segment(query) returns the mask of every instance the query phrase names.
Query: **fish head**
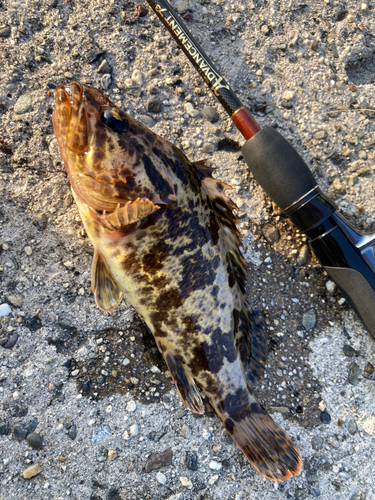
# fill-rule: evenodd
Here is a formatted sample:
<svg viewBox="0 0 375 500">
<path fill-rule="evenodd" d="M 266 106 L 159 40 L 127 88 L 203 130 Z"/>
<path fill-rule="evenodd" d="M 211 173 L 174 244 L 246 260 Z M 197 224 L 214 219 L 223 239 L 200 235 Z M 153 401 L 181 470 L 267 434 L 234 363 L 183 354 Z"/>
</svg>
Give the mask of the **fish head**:
<svg viewBox="0 0 375 500">
<path fill-rule="evenodd" d="M 172 179 L 165 164 L 161 159 L 167 142 L 161 139 L 113 103 L 97 89 L 72 81 L 69 93 L 63 85 L 56 86 L 55 95 L 55 109 L 53 115 L 53 126 L 60 150 L 75 196 L 98 212 L 111 212 L 121 205 L 140 199 L 149 200 L 155 203 L 173 204 L 175 197 Z"/>
</svg>

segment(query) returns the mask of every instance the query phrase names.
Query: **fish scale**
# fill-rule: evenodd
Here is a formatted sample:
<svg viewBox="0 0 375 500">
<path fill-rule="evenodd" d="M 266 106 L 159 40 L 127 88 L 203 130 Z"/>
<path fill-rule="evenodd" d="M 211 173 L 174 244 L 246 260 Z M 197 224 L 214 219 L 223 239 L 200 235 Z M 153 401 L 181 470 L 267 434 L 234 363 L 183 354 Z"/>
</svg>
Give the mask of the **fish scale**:
<svg viewBox="0 0 375 500">
<path fill-rule="evenodd" d="M 265 331 L 258 315 L 249 309 L 245 297 L 245 262 L 240 250 L 240 237 L 233 212 L 236 206 L 224 193 L 229 186 L 214 178 L 211 169 L 200 162 L 194 165 L 173 145 L 150 131 L 113 104 L 96 89 L 72 82 L 70 98 L 61 84 L 55 91 L 56 105 L 53 117 L 54 129 L 83 224 L 95 249 L 92 270 L 92 286 L 97 305 L 105 311 L 114 311 L 124 296 L 143 318 L 150 329 L 170 371 L 180 397 L 191 411 L 202 414 L 204 407 L 199 389 L 205 394 L 223 424 L 252 465 L 265 477 L 277 481 L 290 478 L 301 469 L 301 458 L 291 440 L 258 403 L 251 392 L 251 383 L 263 375 L 267 349 Z"/>
</svg>

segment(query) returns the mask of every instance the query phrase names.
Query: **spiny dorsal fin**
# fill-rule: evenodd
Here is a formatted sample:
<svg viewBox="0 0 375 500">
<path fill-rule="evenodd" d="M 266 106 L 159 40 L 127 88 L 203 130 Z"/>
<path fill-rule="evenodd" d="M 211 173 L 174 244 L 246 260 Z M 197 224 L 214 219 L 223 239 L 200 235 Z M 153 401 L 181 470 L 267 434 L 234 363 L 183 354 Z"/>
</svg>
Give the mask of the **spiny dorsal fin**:
<svg viewBox="0 0 375 500">
<path fill-rule="evenodd" d="M 193 412 L 199 414 L 204 414 L 204 406 L 197 387 L 191 374 L 172 353 L 165 353 L 165 359 L 168 367 L 176 386 L 178 392 L 185 405 Z"/>
<path fill-rule="evenodd" d="M 108 312 L 112 312 L 117 308 L 121 301 L 123 296 L 124 295 L 111 275 L 105 260 L 98 250 L 95 249 L 92 265 L 91 281 L 92 287 L 92 292 L 94 293 L 97 306 L 102 310 Z"/>
<path fill-rule="evenodd" d="M 207 177 L 211 177 L 213 172 L 215 172 L 216 169 L 205 165 L 205 163 L 209 160 L 205 159 L 201 160 L 194 163 L 193 164 L 196 168 L 200 178 L 203 179 Z"/>
<path fill-rule="evenodd" d="M 202 178 L 202 185 L 212 203 L 213 208 L 221 225 L 222 238 L 225 246 L 229 273 L 229 280 L 237 284 L 243 297 L 243 307 L 238 319 L 238 326 L 235 340 L 237 349 L 240 355 L 249 382 L 254 382 L 254 379 L 263 377 L 267 351 L 266 333 L 259 316 L 248 308 L 245 302 L 245 287 L 246 277 L 245 268 L 246 264 L 240 249 L 242 244 L 240 240 L 241 236 L 237 228 L 238 219 L 233 213 L 233 209 L 238 210 L 236 204 L 225 195 L 225 191 L 232 188 L 227 184 L 219 180 L 212 177 L 211 173 Z M 199 166 L 198 170 L 206 167 Z"/>
<path fill-rule="evenodd" d="M 160 208 L 148 199 L 142 200 L 138 198 L 135 202 L 128 201 L 122 208 L 119 203 L 113 213 L 107 214 L 105 210 L 102 215 L 91 209 L 91 214 L 94 219 L 105 228 L 109 230 L 120 230 L 129 225 L 140 220 L 154 212 Z"/>
</svg>

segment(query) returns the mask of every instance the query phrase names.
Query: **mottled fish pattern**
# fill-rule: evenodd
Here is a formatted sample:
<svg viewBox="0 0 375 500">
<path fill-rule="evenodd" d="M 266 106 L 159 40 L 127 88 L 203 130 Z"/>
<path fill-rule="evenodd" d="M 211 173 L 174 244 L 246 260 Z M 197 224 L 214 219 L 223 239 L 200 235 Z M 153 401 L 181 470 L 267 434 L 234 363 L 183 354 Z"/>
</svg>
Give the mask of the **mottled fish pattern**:
<svg viewBox="0 0 375 500">
<path fill-rule="evenodd" d="M 61 84 L 55 90 L 56 105 L 53 117 L 54 129 L 83 223 L 95 250 L 92 268 L 92 288 L 98 306 L 105 311 L 113 311 L 125 296 L 147 323 L 171 373 L 181 399 L 190 410 L 203 415 L 204 411 L 200 390 L 204 392 L 225 427 L 244 454 L 260 474 L 272 480 L 288 479 L 301 470 L 301 458 L 290 438 L 271 418 L 256 400 L 250 390 L 251 382 L 262 376 L 266 358 L 266 342 L 264 329 L 257 315 L 248 308 L 245 299 L 245 263 L 240 250 L 240 237 L 232 210 L 236 207 L 224 193 L 230 187 L 214 178 L 211 170 L 202 162 L 193 165 L 180 150 L 136 121 L 112 103 L 96 89 L 73 82 L 69 94 Z"/>
</svg>

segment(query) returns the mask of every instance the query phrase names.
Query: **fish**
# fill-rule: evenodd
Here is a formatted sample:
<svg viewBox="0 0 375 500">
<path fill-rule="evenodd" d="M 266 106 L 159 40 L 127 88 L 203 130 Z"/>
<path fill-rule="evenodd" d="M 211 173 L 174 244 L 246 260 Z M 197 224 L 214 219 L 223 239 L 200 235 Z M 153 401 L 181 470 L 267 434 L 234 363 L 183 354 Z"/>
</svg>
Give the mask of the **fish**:
<svg viewBox="0 0 375 500">
<path fill-rule="evenodd" d="M 288 480 L 300 472 L 302 464 L 300 454 L 289 436 L 269 415 L 253 395 L 251 388 L 255 381 L 263 376 L 267 357 L 266 333 L 259 314 L 249 308 L 245 292 L 246 275 L 237 220 L 233 212 L 237 207 L 225 193 L 231 187 L 213 176 L 214 169 L 206 165 L 205 161 L 193 163 L 172 143 L 157 135 L 114 104 L 103 93 L 92 87 L 72 81 L 69 94 L 63 84 L 55 88 L 54 130 L 82 222 L 94 248 L 91 276 L 92 291 L 98 307 L 105 312 L 113 312 L 124 298 L 131 304 L 147 324 L 170 372 L 178 393 L 186 407 L 198 414 L 204 414 L 203 393 L 230 435 L 251 464 L 261 475 L 273 481 Z"/>
</svg>

